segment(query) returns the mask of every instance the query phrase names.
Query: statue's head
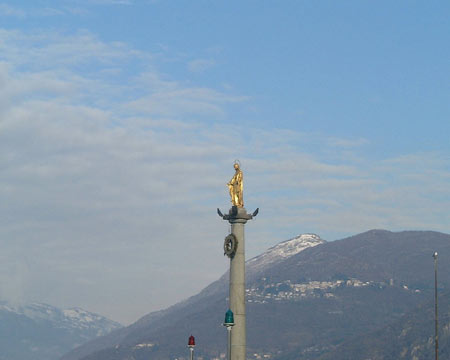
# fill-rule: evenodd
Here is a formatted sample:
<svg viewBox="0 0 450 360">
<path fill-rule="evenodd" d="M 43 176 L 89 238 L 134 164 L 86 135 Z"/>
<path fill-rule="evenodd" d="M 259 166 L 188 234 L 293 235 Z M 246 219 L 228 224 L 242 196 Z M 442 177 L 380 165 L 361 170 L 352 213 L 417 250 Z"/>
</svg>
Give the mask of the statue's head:
<svg viewBox="0 0 450 360">
<path fill-rule="evenodd" d="M 235 170 L 239 170 L 240 167 L 238 163 L 236 161 L 234 164 L 234 168 Z"/>
</svg>

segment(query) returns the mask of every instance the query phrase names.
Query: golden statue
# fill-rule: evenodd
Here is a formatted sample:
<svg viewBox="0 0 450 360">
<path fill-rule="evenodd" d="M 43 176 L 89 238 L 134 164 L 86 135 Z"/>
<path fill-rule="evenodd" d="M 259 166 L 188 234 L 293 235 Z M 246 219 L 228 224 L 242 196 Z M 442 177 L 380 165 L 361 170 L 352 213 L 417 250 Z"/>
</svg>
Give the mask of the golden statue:
<svg viewBox="0 0 450 360">
<path fill-rule="evenodd" d="M 231 202 L 233 206 L 242 207 L 244 206 L 243 199 L 243 173 L 240 169 L 239 163 L 235 161 L 234 165 L 235 173 L 231 180 L 227 183 L 227 187 L 228 186 L 231 199 Z"/>
</svg>

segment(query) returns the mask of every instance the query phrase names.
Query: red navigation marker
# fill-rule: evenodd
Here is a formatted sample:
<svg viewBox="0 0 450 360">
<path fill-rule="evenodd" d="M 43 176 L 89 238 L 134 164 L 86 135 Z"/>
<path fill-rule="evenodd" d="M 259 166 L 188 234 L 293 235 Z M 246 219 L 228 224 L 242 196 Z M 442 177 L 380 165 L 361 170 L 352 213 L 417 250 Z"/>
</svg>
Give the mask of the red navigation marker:
<svg viewBox="0 0 450 360">
<path fill-rule="evenodd" d="M 195 340 L 194 336 L 191 335 L 189 338 L 188 342 L 188 346 L 190 347 L 194 347 L 195 345 Z"/>
</svg>

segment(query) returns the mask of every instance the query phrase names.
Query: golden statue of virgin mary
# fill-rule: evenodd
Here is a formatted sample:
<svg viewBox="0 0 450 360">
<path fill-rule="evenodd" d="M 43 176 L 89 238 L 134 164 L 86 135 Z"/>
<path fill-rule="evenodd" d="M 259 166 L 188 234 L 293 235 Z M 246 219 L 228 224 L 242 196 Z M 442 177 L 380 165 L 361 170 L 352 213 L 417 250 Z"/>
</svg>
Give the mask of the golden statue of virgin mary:
<svg viewBox="0 0 450 360">
<path fill-rule="evenodd" d="M 239 163 L 236 161 L 234 164 L 235 173 L 231 180 L 227 184 L 231 198 L 231 202 L 233 206 L 242 207 L 244 206 L 243 197 L 243 172 L 241 171 Z"/>
</svg>

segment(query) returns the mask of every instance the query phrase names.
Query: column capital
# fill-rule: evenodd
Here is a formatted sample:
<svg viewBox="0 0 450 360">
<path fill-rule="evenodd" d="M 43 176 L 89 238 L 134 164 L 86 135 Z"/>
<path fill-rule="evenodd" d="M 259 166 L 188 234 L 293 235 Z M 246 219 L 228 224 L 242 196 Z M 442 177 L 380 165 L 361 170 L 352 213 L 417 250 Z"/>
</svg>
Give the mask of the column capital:
<svg viewBox="0 0 450 360">
<path fill-rule="evenodd" d="M 217 211 L 219 216 L 228 221 L 231 223 L 241 223 L 245 224 L 247 221 L 252 219 L 258 214 L 259 210 L 259 208 L 258 208 L 251 214 L 247 213 L 246 209 L 243 207 L 232 206 L 229 210 L 228 214 L 223 214 L 218 207 Z"/>
</svg>

